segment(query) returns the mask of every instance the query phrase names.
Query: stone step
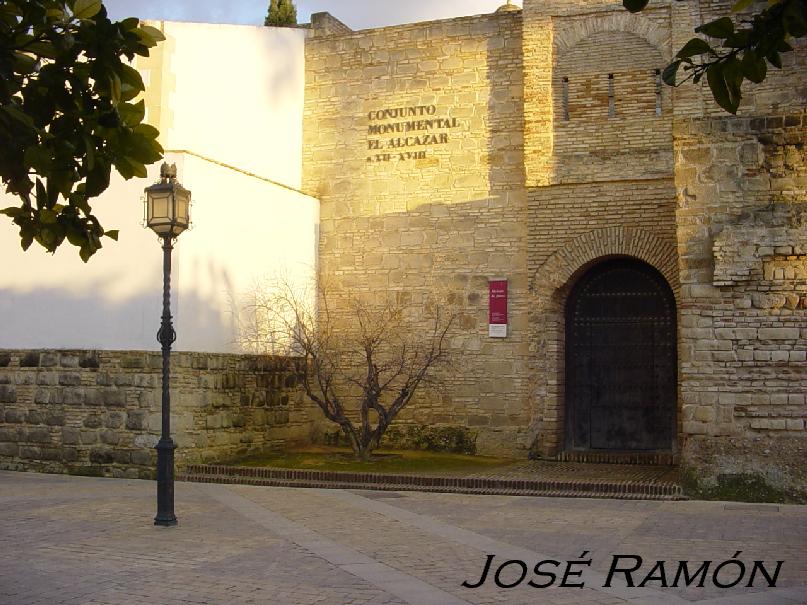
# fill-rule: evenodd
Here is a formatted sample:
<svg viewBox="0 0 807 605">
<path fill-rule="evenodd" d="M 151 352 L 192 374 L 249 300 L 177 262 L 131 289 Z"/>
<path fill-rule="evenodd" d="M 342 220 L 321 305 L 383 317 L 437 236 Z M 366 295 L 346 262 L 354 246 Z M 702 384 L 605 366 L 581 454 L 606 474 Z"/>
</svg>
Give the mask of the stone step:
<svg viewBox="0 0 807 605">
<path fill-rule="evenodd" d="M 300 488 L 363 489 L 382 491 L 414 491 L 492 495 L 559 497 L 604 498 L 639 500 L 686 500 L 680 486 L 674 483 L 647 481 L 574 480 L 508 479 L 464 477 L 402 475 L 294 470 L 282 469 L 190 465 L 176 476 L 181 481 L 204 483 L 234 484 Z"/>
</svg>

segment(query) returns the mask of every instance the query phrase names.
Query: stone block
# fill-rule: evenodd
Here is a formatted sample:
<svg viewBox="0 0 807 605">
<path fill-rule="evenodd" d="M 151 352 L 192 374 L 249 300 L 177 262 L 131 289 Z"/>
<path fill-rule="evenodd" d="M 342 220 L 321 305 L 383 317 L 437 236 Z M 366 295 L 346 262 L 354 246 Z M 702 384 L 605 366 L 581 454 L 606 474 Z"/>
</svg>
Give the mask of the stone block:
<svg viewBox="0 0 807 605">
<path fill-rule="evenodd" d="M 132 459 L 132 455 L 130 451 L 121 449 L 117 449 L 113 451 L 113 459 L 116 464 L 131 464 Z"/>
<path fill-rule="evenodd" d="M 27 411 L 26 418 L 26 423 L 30 425 L 36 425 L 44 423 L 44 418 L 45 414 L 38 410 L 33 409 Z"/>
<path fill-rule="evenodd" d="M 90 449 L 89 458 L 91 463 L 96 464 L 110 464 L 114 463 L 114 453 L 112 449 L 107 447 L 99 447 Z"/>
<path fill-rule="evenodd" d="M 97 431 L 93 430 L 81 430 L 80 435 L 81 445 L 92 445 L 98 443 L 98 435 Z"/>
<path fill-rule="evenodd" d="M 62 353 L 60 356 L 60 365 L 65 368 L 75 368 L 79 367 L 79 363 L 80 359 L 78 355 L 66 353 Z"/>
<path fill-rule="evenodd" d="M 25 421 L 26 412 L 22 410 L 12 409 L 6 409 L 4 416 L 5 422 L 11 424 L 23 424 Z"/>
<path fill-rule="evenodd" d="M 4 353 L 0 353 L 0 368 L 4 368 L 9 366 L 11 362 L 11 356 L 8 354 Z"/>
<path fill-rule="evenodd" d="M 70 463 L 77 462 L 79 458 L 79 451 L 74 448 L 62 448 L 60 451 L 60 459 L 64 462 Z"/>
<path fill-rule="evenodd" d="M 51 409 L 46 411 L 44 421 L 45 424 L 49 426 L 64 426 L 65 422 L 65 414 L 64 410 L 58 409 Z"/>
<path fill-rule="evenodd" d="M 36 388 L 34 395 L 34 401 L 36 404 L 61 403 L 61 395 L 58 391 L 52 392 L 51 390 L 44 388 Z"/>
<path fill-rule="evenodd" d="M 80 356 L 79 361 L 79 367 L 86 369 L 98 369 L 100 366 L 100 360 L 98 354 L 94 352 L 90 352 L 88 353 L 84 353 Z"/>
<path fill-rule="evenodd" d="M 51 443 L 52 440 L 50 432 L 48 429 L 41 428 L 36 428 L 32 429 L 28 429 L 25 434 L 24 440 L 30 443 L 40 443 L 42 444 Z"/>
<path fill-rule="evenodd" d="M 0 385 L 0 403 L 17 403 L 17 394 L 15 386 L 7 385 Z"/>
<path fill-rule="evenodd" d="M 206 419 L 206 425 L 207 429 L 218 429 L 222 428 L 222 418 L 221 414 L 214 414 L 212 415 L 208 415 Z"/>
<path fill-rule="evenodd" d="M 63 373 L 59 374 L 58 382 L 60 386 L 71 386 L 73 387 L 81 385 L 81 374 L 72 372 L 68 373 Z"/>
<path fill-rule="evenodd" d="M 37 352 L 31 352 L 24 355 L 23 356 L 20 361 L 20 367 L 40 367 L 40 354 Z"/>
<path fill-rule="evenodd" d="M 63 452 L 62 448 L 48 447 L 41 448 L 40 459 L 44 461 L 62 461 L 63 457 Z"/>
<path fill-rule="evenodd" d="M 715 421 L 716 415 L 715 409 L 712 407 L 703 406 L 699 406 L 695 408 L 693 417 L 695 421 L 706 423 L 710 423 Z"/>
<path fill-rule="evenodd" d="M 125 417 L 123 413 L 119 412 L 111 412 L 106 415 L 104 426 L 110 429 L 118 429 L 123 426 Z"/>
<path fill-rule="evenodd" d="M 63 403 L 67 405 L 82 405 L 85 401 L 85 390 L 82 388 L 66 388 L 62 390 L 61 395 Z"/>
<path fill-rule="evenodd" d="M 141 369 L 146 367 L 146 356 L 142 353 L 133 353 L 129 354 L 126 354 L 121 357 L 120 364 L 122 368 L 129 369 Z"/>
<path fill-rule="evenodd" d="M 790 431 L 805 431 L 805 419 L 786 419 L 786 429 Z"/>
<path fill-rule="evenodd" d="M 41 459 L 41 448 L 34 446 L 20 446 L 19 451 L 19 457 L 26 460 L 37 460 Z"/>
<path fill-rule="evenodd" d="M 59 363 L 60 357 L 60 353 L 50 352 L 43 352 L 40 356 L 40 367 L 56 367 Z"/>
<path fill-rule="evenodd" d="M 156 458 L 151 451 L 145 450 L 136 450 L 131 452 L 131 463 L 141 466 L 153 466 Z"/>
<path fill-rule="evenodd" d="M 125 407 L 126 403 L 126 391 L 122 390 L 109 388 L 110 389 L 104 389 L 102 393 L 102 400 L 104 404 L 109 407 Z"/>
<path fill-rule="evenodd" d="M 800 332 L 799 328 L 760 328 L 758 332 L 758 336 L 760 340 L 798 340 L 800 337 Z"/>
<path fill-rule="evenodd" d="M 18 445 L 14 443 L 0 442 L 0 456 L 16 457 L 20 454 L 20 449 Z"/>
<path fill-rule="evenodd" d="M 62 443 L 66 445 L 80 445 L 80 430 L 73 428 L 66 427 L 62 429 Z"/>
<path fill-rule="evenodd" d="M 126 428 L 129 430 L 133 430 L 138 431 L 147 429 L 148 423 L 147 413 L 143 411 L 133 411 L 128 413 L 126 421 Z"/>
<path fill-rule="evenodd" d="M 19 434 L 17 428 L 4 427 L 6 428 L 0 428 L 0 442 L 15 442 L 19 441 Z"/>
<path fill-rule="evenodd" d="M 113 430 L 107 429 L 99 431 L 99 435 L 101 443 L 108 445 L 117 445 L 121 442 L 121 437 L 119 433 Z"/>
</svg>

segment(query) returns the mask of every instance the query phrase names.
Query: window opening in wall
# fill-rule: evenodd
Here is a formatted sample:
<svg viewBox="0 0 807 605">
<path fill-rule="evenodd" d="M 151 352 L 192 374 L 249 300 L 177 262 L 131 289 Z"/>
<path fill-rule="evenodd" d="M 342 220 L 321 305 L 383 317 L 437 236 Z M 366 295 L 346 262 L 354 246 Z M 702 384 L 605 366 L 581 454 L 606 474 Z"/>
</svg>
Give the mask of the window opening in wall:
<svg viewBox="0 0 807 605">
<path fill-rule="evenodd" d="M 562 77 L 562 97 L 563 119 L 568 122 L 570 118 L 569 109 L 569 77 Z"/>
<path fill-rule="evenodd" d="M 615 106 L 614 83 L 614 74 L 608 74 L 608 102 L 609 100 L 608 114 L 609 118 L 615 117 L 616 113 Z"/>
<path fill-rule="evenodd" d="M 663 108 L 662 89 L 662 73 L 660 69 L 656 69 L 654 73 L 655 86 L 656 104 L 656 115 L 661 117 Z"/>
</svg>

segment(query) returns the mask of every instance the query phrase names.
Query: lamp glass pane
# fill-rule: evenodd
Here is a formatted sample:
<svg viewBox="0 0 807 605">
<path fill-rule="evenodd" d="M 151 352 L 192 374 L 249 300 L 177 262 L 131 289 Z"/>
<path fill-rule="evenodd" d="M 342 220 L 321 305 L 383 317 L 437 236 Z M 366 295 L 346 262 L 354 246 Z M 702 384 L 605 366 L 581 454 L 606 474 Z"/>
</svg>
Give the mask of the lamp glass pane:
<svg viewBox="0 0 807 605">
<path fill-rule="evenodd" d="M 170 194 L 166 193 L 149 193 L 150 207 L 150 222 L 157 220 L 159 221 L 171 219 Z"/>
<path fill-rule="evenodd" d="M 178 223 L 189 224 L 189 213 L 190 197 L 189 192 L 182 190 L 178 190 L 175 195 L 176 205 L 176 217 Z"/>
</svg>

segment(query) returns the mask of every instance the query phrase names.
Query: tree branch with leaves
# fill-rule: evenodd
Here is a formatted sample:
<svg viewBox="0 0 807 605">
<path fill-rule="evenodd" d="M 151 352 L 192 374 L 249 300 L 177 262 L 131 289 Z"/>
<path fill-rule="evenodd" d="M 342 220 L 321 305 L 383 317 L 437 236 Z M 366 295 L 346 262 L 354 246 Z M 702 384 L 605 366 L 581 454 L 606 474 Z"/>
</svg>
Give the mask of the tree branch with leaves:
<svg viewBox="0 0 807 605">
<path fill-rule="evenodd" d="M 146 165 L 162 160 L 163 150 L 157 140 L 159 131 L 144 123 L 145 102 L 134 100 L 146 89 L 140 75 L 131 63 L 137 55 L 144 57 L 165 37 L 158 29 L 143 24 L 135 17 L 112 23 L 101 0 L 4 0 L 0 5 L 0 177 L 7 192 L 20 200 L 19 205 L 0 210 L 17 225 L 24 251 L 35 241 L 52 253 L 66 240 L 77 248 L 85 263 L 102 245 L 102 237 L 117 239 L 117 231 L 106 231 L 92 212 L 91 201 L 108 188 L 113 167 L 126 179 L 146 176 Z"/>
<path fill-rule="evenodd" d="M 667 66 L 662 75 L 663 82 L 671 86 L 678 86 L 689 81 L 698 83 L 705 77 L 716 103 L 727 112 L 736 114 L 742 98 L 742 87 L 744 80 L 760 84 L 767 76 L 769 64 L 778 69 L 782 68 L 782 54 L 794 51 L 793 41 L 807 35 L 807 0 L 768 0 L 766 8 L 747 15 L 742 14 L 754 5 L 754 0 L 737 0 L 731 8 L 737 19 L 725 16 L 696 28 L 695 32 L 702 35 L 689 40 L 678 52 L 673 62 Z M 647 7 L 651 0 L 623 0 L 623 4 L 630 12 L 639 12 Z"/>
</svg>

